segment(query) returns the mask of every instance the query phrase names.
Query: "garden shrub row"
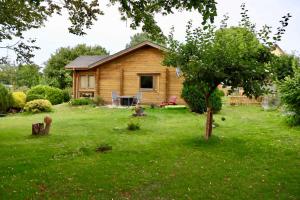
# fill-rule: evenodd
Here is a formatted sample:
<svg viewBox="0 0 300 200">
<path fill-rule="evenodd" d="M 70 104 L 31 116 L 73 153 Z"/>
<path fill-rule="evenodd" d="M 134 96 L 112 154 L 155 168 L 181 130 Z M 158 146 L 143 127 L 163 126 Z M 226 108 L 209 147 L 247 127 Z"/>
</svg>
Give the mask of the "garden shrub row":
<svg viewBox="0 0 300 200">
<path fill-rule="evenodd" d="M 71 91 L 69 88 L 64 90 L 60 90 L 60 89 L 48 86 L 40 85 L 36 86 L 32 88 L 27 91 L 27 95 L 23 92 L 10 92 L 4 85 L 0 84 L 0 113 L 6 114 L 8 111 L 13 112 L 18 112 L 23 110 L 35 113 L 38 112 L 47 112 L 51 110 L 51 106 L 56 104 L 60 104 L 60 103 L 69 101 L 71 96 Z"/>
<path fill-rule="evenodd" d="M 77 99 L 73 99 L 68 103 L 73 106 L 88 105 L 93 104 L 93 100 L 88 98 L 81 98 Z"/>
</svg>

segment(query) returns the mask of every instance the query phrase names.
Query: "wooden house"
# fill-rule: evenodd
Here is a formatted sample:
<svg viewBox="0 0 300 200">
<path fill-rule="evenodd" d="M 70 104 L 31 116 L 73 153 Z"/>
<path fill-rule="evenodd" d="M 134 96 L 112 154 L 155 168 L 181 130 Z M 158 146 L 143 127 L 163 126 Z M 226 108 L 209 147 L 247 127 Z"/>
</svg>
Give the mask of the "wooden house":
<svg viewBox="0 0 300 200">
<path fill-rule="evenodd" d="M 182 83 L 183 79 L 175 68 L 163 66 L 162 63 L 166 48 L 148 41 L 147 41 L 108 56 L 81 56 L 64 67 L 67 69 L 73 71 L 73 94 L 74 98 L 86 97 L 87 96 L 92 97 L 99 96 L 109 105 L 112 101 L 112 92 L 116 92 L 121 96 L 133 96 L 140 92 L 142 95 L 141 104 L 159 104 L 164 101 L 168 101 L 171 96 L 177 96 L 177 104 L 185 104 L 184 100 L 181 97 Z"/>
</svg>

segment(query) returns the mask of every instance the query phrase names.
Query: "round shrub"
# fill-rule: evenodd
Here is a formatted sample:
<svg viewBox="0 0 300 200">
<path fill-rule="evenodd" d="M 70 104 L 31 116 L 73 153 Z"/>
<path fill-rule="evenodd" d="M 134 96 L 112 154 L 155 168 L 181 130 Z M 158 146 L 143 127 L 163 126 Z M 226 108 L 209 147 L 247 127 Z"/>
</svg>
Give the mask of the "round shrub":
<svg viewBox="0 0 300 200">
<path fill-rule="evenodd" d="M 50 87 L 48 86 L 46 90 L 46 99 L 50 101 L 53 105 L 59 104 L 64 102 L 64 98 L 62 90 L 58 88 Z"/>
<path fill-rule="evenodd" d="M 72 99 L 69 103 L 71 104 L 69 105 L 75 106 L 84 105 L 88 105 L 93 103 L 93 100 L 88 98 L 81 98 L 79 99 Z"/>
<path fill-rule="evenodd" d="M 23 109 L 26 103 L 26 94 L 23 92 L 13 92 L 12 95 L 12 107 L 18 109 Z"/>
<path fill-rule="evenodd" d="M 181 95 L 184 100 L 185 100 L 192 112 L 200 113 L 201 114 L 205 112 L 206 112 L 206 107 L 204 94 L 199 90 L 195 84 L 189 84 L 186 80 L 183 84 L 182 94 Z M 214 93 L 211 95 L 210 99 L 214 113 L 216 113 L 220 111 L 222 107 L 222 102 L 221 97 L 224 96 L 224 93 L 218 89 L 216 89 Z"/>
<path fill-rule="evenodd" d="M 35 113 L 46 112 L 50 112 L 52 109 L 52 105 L 50 101 L 43 99 L 36 99 L 38 100 L 33 100 L 26 103 L 24 109 L 27 112 Z"/>
<path fill-rule="evenodd" d="M 30 89 L 27 93 L 27 101 L 31 101 L 37 99 L 46 99 L 50 101 L 53 105 L 59 104 L 63 102 L 64 102 L 64 96 L 63 91 L 57 88 L 52 87 L 44 85 L 39 85 Z"/>
<path fill-rule="evenodd" d="M 12 103 L 12 99 L 11 94 L 4 85 L 0 84 L 0 114 L 2 113 L 6 113 L 7 111 L 10 107 Z"/>
<path fill-rule="evenodd" d="M 38 99 L 45 99 L 47 98 L 43 95 L 35 94 L 28 94 L 27 92 L 26 102 L 27 102 Z"/>
</svg>

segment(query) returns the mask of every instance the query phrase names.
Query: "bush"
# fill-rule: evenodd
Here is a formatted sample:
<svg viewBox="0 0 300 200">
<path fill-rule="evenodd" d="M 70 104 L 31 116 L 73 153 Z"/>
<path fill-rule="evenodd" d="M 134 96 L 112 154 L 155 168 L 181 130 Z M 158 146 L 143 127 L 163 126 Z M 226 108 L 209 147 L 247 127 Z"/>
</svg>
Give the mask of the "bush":
<svg viewBox="0 0 300 200">
<path fill-rule="evenodd" d="M 30 101 L 25 104 L 24 110 L 27 112 L 35 113 L 46 112 L 50 112 L 52 109 L 52 105 L 50 101 L 43 99 L 38 99 L 36 100 Z"/>
<path fill-rule="evenodd" d="M 300 68 L 296 68 L 294 69 L 295 73 L 293 77 L 291 76 L 284 79 L 284 81 L 280 82 L 279 85 L 279 90 L 282 102 L 286 105 L 288 111 L 292 111 L 293 115 L 288 117 L 289 118 L 288 120 L 290 125 L 300 125 L 300 75 Z"/>
<path fill-rule="evenodd" d="M 63 102 L 64 102 L 64 96 L 63 91 L 57 88 L 51 87 L 49 86 L 39 85 L 30 89 L 27 93 L 27 101 L 31 101 L 37 99 L 46 99 L 50 101 L 53 105 L 59 104 Z"/>
<path fill-rule="evenodd" d="M 100 106 L 104 105 L 104 100 L 99 96 L 97 96 L 93 98 L 93 103 L 98 106 Z"/>
<path fill-rule="evenodd" d="M 26 94 L 23 92 L 13 92 L 12 94 L 12 98 L 13 102 L 12 103 L 12 107 L 18 109 L 23 109 L 26 103 Z"/>
<path fill-rule="evenodd" d="M 73 99 L 69 102 L 70 104 L 70 105 L 74 106 L 85 105 L 89 105 L 93 103 L 93 100 L 92 100 L 88 98 L 82 98 L 78 99 Z"/>
<path fill-rule="evenodd" d="M 127 124 L 127 130 L 133 131 L 138 130 L 140 129 L 140 125 L 139 122 L 131 121 Z"/>
<path fill-rule="evenodd" d="M 45 99 L 47 98 L 43 95 L 35 94 L 31 94 L 27 93 L 26 99 L 26 103 L 27 102 L 38 99 Z"/>
<path fill-rule="evenodd" d="M 0 114 L 2 113 L 6 113 L 7 111 L 10 107 L 12 103 L 12 99 L 11 94 L 4 85 L 0 84 Z"/>
<path fill-rule="evenodd" d="M 300 114 L 293 113 L 289 115 L 285 118 L 286 123 L 290 126 L 295 126 L 300 125 Z"/>
<path fill-rule="evenodd" d="M 206 112 L 205 98 L 203 93 L 198 89 L 196 85 L 192 84 L 189 84 L 186 80 L 183 84 L 182 94 L 181 95 L 184 100 L 185 100 L 192 112 L 200 113 L 201 114 L 205 112 Z M 224 96 L 224 92 L 218 89 L 217 88 L 213 94 L 212 94 L 210 98 L 214 114 L 220 111 L 222 107 L 222 101 L 221 97 Z"/>
<path fill-rule="evenodd" d="M 72 90 L 72 88 L 66 88 L 62 90 L 63 94 L 63 101 L 65 102 L 69 102 L 71 98 Z"/>
</svg>

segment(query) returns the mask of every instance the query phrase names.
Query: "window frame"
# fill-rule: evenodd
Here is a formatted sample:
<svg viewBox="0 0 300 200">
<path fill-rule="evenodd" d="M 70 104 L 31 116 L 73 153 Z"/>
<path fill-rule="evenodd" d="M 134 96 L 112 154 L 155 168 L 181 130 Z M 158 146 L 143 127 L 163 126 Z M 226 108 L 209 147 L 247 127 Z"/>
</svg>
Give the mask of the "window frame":
<svg viewBox="0 0 300 200">
<path fill-rule="evenodd" d="M 139 73 L 138 76 L 138 83 L 139 91 L 157 91 L 157 87 L 158 83 L 157 84 L 158 78 L 159 73 Z M 152 88 L 142 88 L 141 85 L 141 78 L 144 76 L 151 76 L 152 78 Z"/>
<path fill-rule="evenodd" d="M 79 76 L 79 88 L 82 89 L 86 89 L 90 90 L 95 89 L 96 85 L 96 76 L 93 74 L 83 74 Z M 86 82 L 86 87 L 82 87 L 81 81 L 83 76 L 84 78 L 85 76 Z M 90 80 L 92 76 L 94 80 L 94 86 L 92 87 L 90 87 Z"/>
</svg>

